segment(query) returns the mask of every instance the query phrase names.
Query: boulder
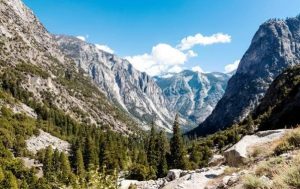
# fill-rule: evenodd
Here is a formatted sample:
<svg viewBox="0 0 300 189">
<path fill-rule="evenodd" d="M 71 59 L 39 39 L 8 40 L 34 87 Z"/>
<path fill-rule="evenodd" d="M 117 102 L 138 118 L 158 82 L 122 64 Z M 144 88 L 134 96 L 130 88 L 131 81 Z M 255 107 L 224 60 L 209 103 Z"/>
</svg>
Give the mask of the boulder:
<svg viewBox="0 0 300 189">
<path fill-rule="evenodd" d="M 224 156 L 217 154 L 215 154 L 211 159 L 208 164 L 210 166 L 218 166 L 222 164 L 222 162 L 223 164 L 225 160 Z"/>
<path fill-rule="evenodd" d="M 169 170 L 169 171 L 166 177 L 167 181 L 172 181 L 176 179 L 180 178 L 183 171 L 184 170 L 176 169 L 173 169 Z"/>
<path fill-rule="evenodd" d="M 238 166 L 247 162 L 249 157 L 249 153 L 248 149 L 257 145 L 260 145 L 274 141 L 282 137 L 288 130 L 286 129 L 278 129 L 280 130 L 276 130 L 262 131 L 257 133 L 253 135 L 247 135 L 243 137 L 240 141 L 224 152 L 224 156 L 227 164 L 231 166 Z"/>
</svg>

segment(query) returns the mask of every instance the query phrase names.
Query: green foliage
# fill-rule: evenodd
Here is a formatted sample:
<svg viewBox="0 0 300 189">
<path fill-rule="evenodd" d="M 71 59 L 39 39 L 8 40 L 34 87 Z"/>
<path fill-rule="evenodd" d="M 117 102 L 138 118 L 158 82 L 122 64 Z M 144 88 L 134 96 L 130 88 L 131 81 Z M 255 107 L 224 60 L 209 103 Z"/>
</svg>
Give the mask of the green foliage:
<svg viewBox="0 0 300 189">
<path fill-rule="evenodd" d="M 154 179 L 156 177 L 154 171 L 152 167 L 147 166 L 139 164 L 136 164 L 130 169 L 128 177 L 130 179 L 135 179 L 141 181 L 145 180 Z"/>
<path fill-rule="evenodd" d="M 21 72 L 30 73 L 34 75 L 39 76 L 45 79 L 49 77 L 50 75 L 45 71 L 37 66 L 34 65 L 30 63 L 26 63 L 22 62 L 16 65 L 16 70 Z"/>
<path fill-rule="evenodd" d="M 173 127 L 173 135 L 170 142 L 170 150 L 172 159 L 171 160 L 170 167 L 173 168 L 186 169 L 188 168 L 188 164 L 186 156 L 187 155 L 183 141 L 183 138 L 179 128 L 178 115 L 176 115 Z"/>
<path fill-rule="evenodd" d="M 97 170 L 92 170 L 88 172 L 88 180 L 86 186 L 86 188 L 95 189 L 117 189 L 117 178 L 118 176 L 116 172 L 110 175 L 108 175 L 104 172 L 100 172 L 96 169 Z"/>
</svg>

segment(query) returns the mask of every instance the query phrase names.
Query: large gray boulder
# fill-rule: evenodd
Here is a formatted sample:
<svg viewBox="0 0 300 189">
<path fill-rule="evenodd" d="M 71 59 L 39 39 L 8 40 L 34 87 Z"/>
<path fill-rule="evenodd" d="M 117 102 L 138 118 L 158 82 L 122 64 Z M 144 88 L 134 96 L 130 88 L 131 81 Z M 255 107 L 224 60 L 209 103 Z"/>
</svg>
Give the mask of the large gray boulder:
<svg viewBox="0 0 300 189">
<path fill-rule="evenodd" d="M 243 137 L 240 141 L 230 148 L 224 152 L 224 156 L 227 164 L 231 166 L 238 166 L 247 162 L 249 157 L 249 148 L 253 147 L 254 146 L 263 144 L 274 141 L 282 137 L 288 130 L 286 129 L 280 129 L 278 130 L 261 131 L 253 135 L 247 135 Z"/>
</svg>

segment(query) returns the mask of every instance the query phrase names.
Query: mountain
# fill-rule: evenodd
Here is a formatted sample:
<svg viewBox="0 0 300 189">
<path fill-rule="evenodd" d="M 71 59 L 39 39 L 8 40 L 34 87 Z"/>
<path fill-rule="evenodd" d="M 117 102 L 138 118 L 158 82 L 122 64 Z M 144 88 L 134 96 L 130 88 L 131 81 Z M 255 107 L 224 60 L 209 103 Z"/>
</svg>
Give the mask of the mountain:
<svg viewBox="0 0 300 189">
<path fill-rule="evenodd" d="M 243 57 L 236 72 L 229 81 L 224 95 L 218 103 L 216 107 L 208 118 L 196 128 L 188 134 L 206 135 L 212 133 L 230 126 L 234 123 L 242 120 L 247 116 L 249 112 L 255 109 L 255 108 L 263 97 L 273 80 L 284 70 L 300 63 L 300 18 L 299 16 L 295 18 L 289 18 L 285 20 L 279 20 L 273 19 L 266 22 L 260 26 L 253 39 L 249 48 Z"/>
<path fill-rule="evenodd" d="M 278 76 L 270 86 L 264 97 L 259 105 L 253 113 L 253 117 L 260 125 L 259 129 L 262 130 L 283 128 L 288 127 L 292 127 L 300 123 L 299 113 L 300 111 L 300 65 L 295 67 L 287 70 Z"/>
<path fill-rule="evenodd" d="M 205 73 L 195 72 L 190 70 L 186 70 L 179 73 L 165 76 L 155 77 L 156 82 L 162 90 L 164 95 L 168 99 L 169 103 L 167 106 L 169 110 L 174 110 L 179 113 L 181 117 L 185 118 L 187 121 L 186 125 L 189 125 L 189 128 L 184 129 L 190 129 L 198 123 L 204 121 L 207 116 L 211 113 L 217 103 L 221 98 L 225 91 L 229 77 L 227 74 L 219 73 Z"/>
<path fill-rule="evenodd" d="M 1 15 L 0 20 L 0 61 L 1 79 L 5 79 L 6 87 L 11 87 L 11 91 L 13 91 L 14 97 L 29 104 L 29 101 L 35 104 L 41 104 L 64 112 L 81 123 L 92 124 L 102 127 L 108 127 L 114 130 L 124 133 L 132 132 L 132 128 L 136 128 L 137 124 L 127 113 L 111 104 L 104 95 L 83 71 L 77 68 L 73 60 L 67 57 L 62 53 L 53 37 L 36 18 L 32 11 L 27 8 L 20 0 L 7 0 L 1 2 L 0 11 Z M 18 89 L 20 94 L 17 93 Z"/>
<path fill-rule="evenodd" d="M 112 102 L 116 103 L 126 111 L 130 113 L 133 117 L 141 122 L 145 126 L 154 120 L 156 124 L 167 131 L 171 131 L 173 119 L 174 119 L 174 112 L 167 109 L 168 101 L 163 94 L 162 91 L 153 79 L 148 75 L 135 69 L 127 60 L 119 58 L 116 55 L 105 52 L 97 48 L 95 44 L 90 44 L 74 37 L 60 35 L 56 35 L 55 38 L 62 52 L 67 55 L 75 61 L 77 66 L 85 71 Z"/>
</svg>

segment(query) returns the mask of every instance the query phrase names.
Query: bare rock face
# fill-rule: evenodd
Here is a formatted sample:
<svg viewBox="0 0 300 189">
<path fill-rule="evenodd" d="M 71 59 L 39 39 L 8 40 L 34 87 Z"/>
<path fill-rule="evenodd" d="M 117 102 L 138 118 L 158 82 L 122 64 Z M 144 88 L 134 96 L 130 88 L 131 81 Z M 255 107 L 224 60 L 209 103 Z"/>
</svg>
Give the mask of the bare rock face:
<svg viewBox="0 0 300 189">
<path fill-rule="evenodd" d="M 197 125 L 205 120 L 210 114 L 215 107 L 218 101 L 220 100 L 224 93 L 230 76 L 226 74 L 214 72 L 210 73 L 204 73 L 196 72 L 189 70 L 185 70 L 179 73 L 168 74 L 160 77 L 154 77 L 157 83 L 163 91 L 164 97 L 165 95 L 169 102 L 167 106 L 169 110 L 178 112 L 181 117 L 185 119 L 186 125 L 190 126 L 185 129 L 192 129 Z"/>
<path fill-rule="evenodd" d="M 244 55 L 236 72 L 229 81 L 224 95 L 218 103 L 216 107 L 208 118 L 194 130 L 190 134 L 206 135 L 212 133 L 230 126 L 234 123 L 240 121 L 246 117 L 250 111 L 254 110 L 264 96 L 269 86 L 276 77 L 286 69 L 300 63 L 300 16 L 283 20 L 271 20 L 261 25 L 259 29 L 256 33 L 248 50 Z"/>
<path fill-rule="evenodd" d="M 43 149 L 48 148 L 46 147 L 50 146 L 54 149 L 58 149 L 60 152 L 64 152 L 68 153 L 68 152 L 70 149 L 70 145 L 69 143 L 54 136 L 53 136 L 50 134 L 41 130 L 40 129 L 40 134 L 37 136 L 33 136 L 27 140 L 26 141 L 27 149 L 35 154 L 36 153 L 40 150 Z"/>
<path fill-rule="evenodd" d="M 262 131 L 257 133 L 253 135 L 247 135 L 243 137 L 240 141 L 230 148 L 224 152 L 224 156 L 227 164 L 230 166 L 238 166 L 242 164 L 246 163 L 249 157 L 249 153 L 248 149 L 254 146 L 255 146 L 268 143 L 276 140 L 282 137 L 288 130 L 286 129 L 279 129 L 281 130 L 276 130 Z"/>
<path fill-rule="evenodd" d="M 170 131 L 175 113 L 175 111 L 169 111 L 167 108 L 168 101 L 163 94 L 161 89 L 151 77 L 145 73 L 140 72 L 133 67 L 127 60 L 119 58 L 116 55 L 105 52 L 97 48 L 94 44 L 90 44 L 74 37 L 57 35 L 54 36 L 62 51 L 76 62 L 77 66 L 86 72 L 111 101 L 115 103 L 131 114 L 135 118 L 145 125 L 148 124 L 154 120 L 158 126 L 160 126 L 168 131 Z"/>
</svg>

